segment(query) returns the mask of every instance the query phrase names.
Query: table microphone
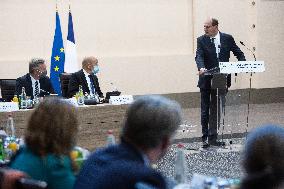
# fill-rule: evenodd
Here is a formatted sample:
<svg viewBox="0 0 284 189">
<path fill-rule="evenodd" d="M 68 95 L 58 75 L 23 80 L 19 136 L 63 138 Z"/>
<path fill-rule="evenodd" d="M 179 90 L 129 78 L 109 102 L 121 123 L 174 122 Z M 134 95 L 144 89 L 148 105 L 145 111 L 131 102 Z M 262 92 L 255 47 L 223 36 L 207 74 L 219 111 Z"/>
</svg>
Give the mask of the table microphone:
<svg viewBox="0 0 284 189">
<path fill-rule="evenodd" d="M 46 91 L 42 89 L 40 89 L 40 92 L 44 93 L 48 95 L 50 95 L 50 92 Z"/>
</svg>

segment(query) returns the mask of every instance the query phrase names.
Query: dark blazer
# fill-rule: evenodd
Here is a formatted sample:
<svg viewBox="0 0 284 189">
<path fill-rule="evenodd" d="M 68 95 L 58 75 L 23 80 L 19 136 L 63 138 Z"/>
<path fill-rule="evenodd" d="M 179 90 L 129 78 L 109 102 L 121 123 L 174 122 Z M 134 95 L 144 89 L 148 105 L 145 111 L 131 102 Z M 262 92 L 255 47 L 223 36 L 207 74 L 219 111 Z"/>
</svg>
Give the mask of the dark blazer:
<svg viewBox="0 0 284 189">
<path fill-rule="evenodd" d="M 195 60 L 199 71 L 201 67 L 202 68 L 211 69 L 219 66 L 219 62 L 218 61 L 214 44 L 210 41 L 210 37 L 206 35 L 203 35 L 198 38 L 197 39 L 197 47 Z M 236 44 L 233 37 L 231 35 L 223 33 L 220 32 L 220 42 L 221 44 L 219 56 L 219 61 L 222 62 L 228 62 L 230 58 L 230 51 L 232 51 L 239 61 L 245 61 L 245 57 L 243 53 L 240 49 Z M 199 75 L 198 88 L 210 89 L 211 87 L 211 82 L 212 76 Z M 231 85 L 231 75 L 228 75 L 227 80 L 227 86 L 230 87 Z"/>
<path fill-rule="evenodd" d="M 32 83 L 31 78 L 29 73 L 25 75 L 16 79 L 15 95 L 21 95 L 22 91 L 22 87 L 26 87 L 25 88 L 26 95 L 31 97 L 32 100 L 34 98 L 33 93 Z M 39 97 L 40 96 L 48 95 L 52 93 L 55 93 L 50 80 L 47 76 L 42 76 L 39 80 L 40 85 L 40 89 L 44 91 L 40 91 Z"/>
<path fill-rule="evenodd" d="M 82 168 L 79 174 L 75 183 L 74 189 L 132 189 L 136 188 L 137 184 L 140 183 L 146 184 L 152 186 L 156 188 L 166 188 L 166 182 L 162 176 L 156 171 L 150 167 L 145 165 L 141 154 L 137 150 L 136 148 L 126 142 L 122 142 L 121 144 L 112 146 L 99 150 L 94 153 L 87 159 Z"/>
<path fill-rule="evenodd" d="M 90 91 L 82 68 L 81 70 L 72 74 L 69 82 L 68 89 L 68 97 L 71 97 L 75 95 L 79 90 L 79 85 L 81 85 L 83 90 L 84 95 L 86 93 L 84 92 L 90 93 Z M 98 79 L 96 75 L 92 74 L 91 75 L 93 78 L 95 90 L 100 97 L 103 97 L 103 93 L 102 93 L 100 88 L 99 85 Z"/>
</svg>

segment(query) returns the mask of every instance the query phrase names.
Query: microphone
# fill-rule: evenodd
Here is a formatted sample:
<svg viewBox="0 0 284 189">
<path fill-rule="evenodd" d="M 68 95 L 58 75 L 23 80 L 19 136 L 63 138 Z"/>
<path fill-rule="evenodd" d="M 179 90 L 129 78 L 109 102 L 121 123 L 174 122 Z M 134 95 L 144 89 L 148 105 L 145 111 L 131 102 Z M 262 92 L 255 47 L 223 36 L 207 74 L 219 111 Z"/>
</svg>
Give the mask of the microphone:
<svg viewBox="0 0 284 189">
<path fill-rule="evenodd" d="M 40 89 L 41 94 L 42 93 L 46 93 L 44 94 L 50 95 L 50 92 L 46 91 L 42 89 Z"/>
<path fill-rule="evenodd" d="M 110 83 L 113 89 L 113 91 L 118 91 L 117 87 L 115 86 L 113 82 Z"/>
<path fill-rule="evenodd" d="M 256 57 L 253 51 L 249 48 L 241 41 L 240 42 L 241 46 L 242 45 L 253 54 L 254 59 L 256 62 Z"/>
<path fill-rule="evenodd" d="M 218 58 L 219 56 L 221 48 L 221 45 L 218 45 Z"/>
</svg>

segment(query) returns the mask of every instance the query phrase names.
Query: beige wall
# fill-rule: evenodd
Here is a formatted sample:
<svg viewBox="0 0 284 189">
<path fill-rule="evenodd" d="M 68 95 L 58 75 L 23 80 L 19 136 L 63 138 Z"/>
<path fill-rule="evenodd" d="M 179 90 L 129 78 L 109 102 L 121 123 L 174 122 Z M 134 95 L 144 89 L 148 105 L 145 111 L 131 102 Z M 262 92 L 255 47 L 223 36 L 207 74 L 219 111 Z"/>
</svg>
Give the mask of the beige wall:
<svg viewBox="0 0 284 189">
<path fill-rule="evenodd" d="M 253 88 L 284 87 L 284 78 L 283 74 L 284 68 L 282 54 L 284 54 L 284 28 L 283 24 L 284 14 L 284 1 L 271 1 L 257 0 L 254 7 L 249 0 L 142 0 L 71 0 L 73 18 L 78 57 L 79 63 L 84 56 L 94 55 L 99 57 L 101 70 L 99 77 L 103 91 L 111 91 L 111 81 L 125 94 L 174 93 L 198 91 L 196 87 L 197 79 L 196 68 L 194 60 L 196 37 L 203 34 L 203 21 L 208 16 L 213 16 L 218 18 L 220 22 L 220 30 L 233 35 L 236 41 L 244 41 L 248 47 L 256 47 L 256 55 L 259 60 L 265 60 L 267 72 L 253 75 Z M 50 62 L 51 50 L 55 24 L 55 1 L 45 0 L 10 0 L 0 2 L 0 78 L 15 78 L 27 72 L 28 68 L 27 62 L 32 57 L 43 57 Z M 58 0 L 58 7 L 61 20 L 61 25 L 64 39 L 66 39 L 67 27 L 68 1 Z M 232 88 L 248 88 L 248 75 L 241 74 Z M 241 47 L 245 53 L 248 60 L 253 60 L 252 55 L 245 49 Z M 256 24 L 256 28 L 252 29 L 252 24 Z"/>
</svg>

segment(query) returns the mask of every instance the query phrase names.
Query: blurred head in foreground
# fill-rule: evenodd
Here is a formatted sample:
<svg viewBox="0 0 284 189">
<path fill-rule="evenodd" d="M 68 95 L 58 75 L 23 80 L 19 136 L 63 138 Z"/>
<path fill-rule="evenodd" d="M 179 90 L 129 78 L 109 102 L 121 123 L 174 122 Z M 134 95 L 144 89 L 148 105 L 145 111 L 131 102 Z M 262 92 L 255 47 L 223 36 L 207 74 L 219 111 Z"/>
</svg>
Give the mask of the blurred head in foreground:
<svg viewBox="0 0 284 189">
<path fill-rule="evenodd" d="M 257 128 L 251 132 L 248 136 L 245 147 L 243 161 L 243 166 L 247 174 L 243 180 L 242 185 L 242 189 L 258 189 L 256 188 L 274 189 L 284 187 L 284 127 L 272 125 L 268 125 Z"/>
<path fill-rule="evenodd" d="M 150 96 L 143 96 L 139 98 L 132 104 L 130 106 L 127 112 L 126 117 L 125 124 L 122 133 L 122 139 L 132 144 L 146 154 L 151 162 L 154 162 L 164 155 L 169 145 L 170 145 L 171 139 L 178 127 L 181 121 L 181 109 L 180 105 L 176 102 L 161 96 L 155 95 Z"/>
</svg>

